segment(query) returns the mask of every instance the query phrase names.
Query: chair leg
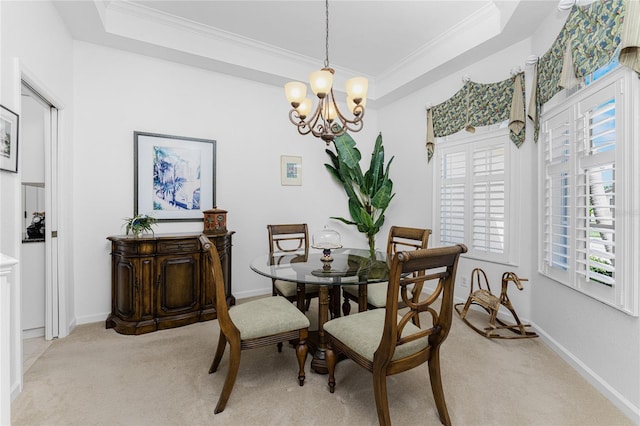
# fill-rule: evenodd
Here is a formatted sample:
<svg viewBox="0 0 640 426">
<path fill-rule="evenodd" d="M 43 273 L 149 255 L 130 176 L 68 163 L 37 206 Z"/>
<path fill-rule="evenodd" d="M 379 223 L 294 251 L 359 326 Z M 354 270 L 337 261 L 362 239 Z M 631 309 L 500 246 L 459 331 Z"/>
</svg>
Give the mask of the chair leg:
<svg viewBox="0 0 640 426">
<path fill-rule="evenodd" d="M 299 368 L 298 378 L 300 387 L 304 385 L 305 377 L 305 373 L 304 368 L 306 360 L 308 353 L 308 347 L 304 339 L 300 338 L 300 339 L 296 348 L 296 355 L 298 360 Z"/>
<path fill-rule="evenodd" d="M 373 371 L 373 384 L 375 401 L 379 424 L 381 426 L 386 426 L 391 424 L 387 394 L 386 375 L 384 371 Z"/>
<path fill-rule="evenodd" d="M 429 373 L 432 391 L 441 423 L 446 426 L 450 426 L 451 424 L 446 404 L 442 385 L 440 369 L 439 347 L 437 347 L 432 350 L 431 357 L 428 362 Z"/>
<path fill-rule="evenodd" d="M 325 355 L 325 361 L 327 366 L 328 374 L 328 382 L 330 393 L 334 393 L 335 389 L 335 375 L 334 377 L 336 362 L 336 355 L 330 343 L 326 346 Z"/>
<path fill-rule="evenodd" d="M 209 374 L 216 372 L 221 360 L 224 353 L 227 341 L 226 337 L 221 330 L 219 337 L 217 349 L 212 363 L 209 370 Z"/>
<path fill-rule="evenodd" d="M 230 342 L 230 349 L 229 368 L 222 391 L 213 414 L 218 414 L 224 410 L 233 388 L 239 368 L 240 363 L 241 349 L 239 343 Z"/>
<path fill-rule="evenodd" d="M 278 342 L 277 345 L 278 352 L 282 352 L 283 343 L 282 342 Z"/>
</svg>

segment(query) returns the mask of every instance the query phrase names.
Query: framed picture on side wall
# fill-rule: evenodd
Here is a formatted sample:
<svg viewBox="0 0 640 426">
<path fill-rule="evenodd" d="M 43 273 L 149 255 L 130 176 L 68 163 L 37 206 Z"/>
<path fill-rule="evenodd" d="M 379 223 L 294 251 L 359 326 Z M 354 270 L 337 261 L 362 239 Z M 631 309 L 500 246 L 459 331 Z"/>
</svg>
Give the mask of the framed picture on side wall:
<svg viewBox="0 0 640 426">
<path fill-rule="evenodd" d="M 212 140 L 139 132 L 135 131 L 134 136 L 134 215 L 143 214 L 152 216 L 159 221 L 203 221 L 203 211 L 213 208 L 215 204 L 216 180 L 216 141 Z"/>
<path fill-rule="evenodd" d="M 298 156 L 289 156 L 281 155 L 281 185 L 289 185 L 298 186 L 302 185 L 302 158 Z"/>
<path fill-rule="evenodd" d="M 19 116 L 9 109 L 1 105 L 0 106 L 0 170 L 2 170 L 17 173 L 18 169 L 18 149 L 19 127 Z"/>
</svg>

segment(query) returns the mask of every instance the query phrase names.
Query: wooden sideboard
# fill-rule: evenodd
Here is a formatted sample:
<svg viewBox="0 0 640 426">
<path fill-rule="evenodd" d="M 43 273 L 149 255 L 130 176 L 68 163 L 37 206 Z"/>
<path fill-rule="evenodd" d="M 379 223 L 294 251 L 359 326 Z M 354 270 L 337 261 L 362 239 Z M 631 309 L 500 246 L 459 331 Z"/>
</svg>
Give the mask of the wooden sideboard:
<svg viewBox="0 0 640 426">
<path fill-rule="evenodd" d="M 206 269 L 210 267 L 204 256 L 198 238 L 202 233 L 186 233 L 184 234 L 166 234 L 144 235 L 137 238 L 122 235 L 107 237 L 111 241 L 112 277 L 112 310 L 106 321 L 106 328 L 114 328 L 118 333 L 136 335 L 176 327 L 216 318 L 215 293 L 211 275 Z M 208 235 L 209 239 L 216 245 L 221 261 L 228 305 L 236 304 L 231 289 L 232 232 L 220 235 Z"/>
</svg>

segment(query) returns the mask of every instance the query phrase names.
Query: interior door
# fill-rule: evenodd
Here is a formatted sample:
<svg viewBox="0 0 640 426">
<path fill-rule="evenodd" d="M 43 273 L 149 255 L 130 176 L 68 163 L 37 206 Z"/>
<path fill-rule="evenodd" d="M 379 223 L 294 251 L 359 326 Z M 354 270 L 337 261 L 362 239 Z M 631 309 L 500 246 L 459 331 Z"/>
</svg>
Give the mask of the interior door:
<svg viewBox="0 0 640 426">
<path fill-rule="evenodd" d="M 59 298 L 58 275 L 58 240 L 57 236 L 58 188 L 57 172 L 58 168 L 58 112 L 56 108 L 50 105 L 50 113 L 45 121 L 45 142 L 45 206 L 47 218 L 47 229 L 45 243 L 45 339 L 50 340 L 59 336 Z"/>
<path fill-rule="evenodd" d="M 47 341 L 58 337 L 60 332 L 60 314 L 58 256 L 58 240 L 57 236 L 58 218 L 58 141 L 59 137 L 58 118 L 58 109 L 30 84 L 23 80 L 22 85 L 22 93 L 36 100 L 42 108 L 37 117 L 22 116 L 23 124 L 31 120 L 43 120 L 42 143 L 44 154 L 44 191 L 45 233 L 44 265 L 33 265 L 33 267 L 44 267 L 44 281 L 42 290 L 44 294 L 44 306 L 39 309 L 44 309 L 44 334 Z M 23 158 L 21 163 L 25 164 L 28 158 Z M 31 301 L 23 300 L 23 306 Z"/>
</svg>

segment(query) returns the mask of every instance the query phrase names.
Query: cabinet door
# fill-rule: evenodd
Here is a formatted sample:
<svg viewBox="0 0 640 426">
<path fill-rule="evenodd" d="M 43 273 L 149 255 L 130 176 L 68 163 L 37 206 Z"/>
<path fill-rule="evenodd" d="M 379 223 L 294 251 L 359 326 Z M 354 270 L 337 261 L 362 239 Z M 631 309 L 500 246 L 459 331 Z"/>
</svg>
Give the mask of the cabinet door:
<svg viewBox="0 0 640 426">
<path fill-rule="evenodd" d="M 122 320 L 135 321 L 139 319 L 140 313 L 137 308 L 139 304 L 138 292 L 137 291 L 138 285 L 137 268 L 134 262 L 137 262 L 129 259 L 116 256 L 114 259 L 114 272 L 112 290 L 112 313 Z"/>
<path fill-rule="evenodd" d="M 153 258 L 135 258 L 131 259 L 119 256 L 114 256 L 114 282 L 112 286 L 113 295 L 112 296 L 112 311 L 119 319 L 130 321 L 138 321 L 152 319 L 154 316 L 153 307 Z"/>
<path fill-rule="evenodd" d="M 198 296 L 199 292 L 200 262 L 199 254 L 190 253 L 182 255 L 162 256 L 157 259 L 158 276 L 157 307 L 157 316 L 168 316 L 196 311 L 199 309 Z"/>
</svg>

